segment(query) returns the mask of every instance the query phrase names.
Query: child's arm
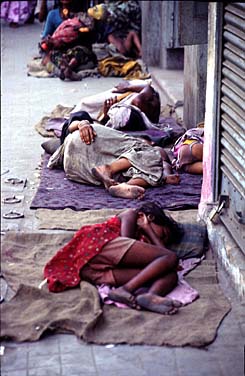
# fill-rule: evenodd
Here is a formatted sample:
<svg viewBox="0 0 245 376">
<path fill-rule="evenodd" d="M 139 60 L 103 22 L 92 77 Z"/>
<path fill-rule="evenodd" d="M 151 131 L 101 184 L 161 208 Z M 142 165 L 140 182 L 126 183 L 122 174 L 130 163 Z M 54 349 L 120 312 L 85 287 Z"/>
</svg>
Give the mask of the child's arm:
<svg viewBox="0 0 245 376">
<path fill-rule="evenodd" d="M 134 209 L 127 209 L 117 216 L 121 219 L 121 236 L 126 237 L 128 237 L 134 239 L 136 238 L 137 220 L 137 211 Z"/>
<path fill-rule="evenodd" d="M 115 87 L 112 92 L 124 93 L 125 92 L 129 91 L 136 92 L 140 92 L 149 84 L 144 82 L 135 84 L 133 84 L 128 81 L 124 81 L 122 82 L 121 82 L 117 85 Z"/>
<path fill-rule="evenodd" d="M 150 221 L 144 213 L 139 213 L 139 215 L 137 223 L 139 227 L 143 230 L 145 234 L 149 239 L 153 245 L 155 245 L 163 247 L 164 245 L 164 244 L 161 238 L 156 234 L 151 225 L 151 223 Z"/>
</svg>

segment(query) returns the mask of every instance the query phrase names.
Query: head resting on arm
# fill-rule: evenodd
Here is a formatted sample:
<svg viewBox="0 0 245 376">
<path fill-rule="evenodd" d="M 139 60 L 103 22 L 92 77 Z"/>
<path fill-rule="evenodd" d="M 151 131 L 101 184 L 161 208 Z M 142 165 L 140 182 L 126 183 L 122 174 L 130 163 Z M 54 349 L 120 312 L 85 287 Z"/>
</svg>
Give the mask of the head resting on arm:
<svg viewBox="0 0 245 376">
<path fill-rule="evenodd" d="M 137 212 L 143 212 L 147 217 L 150 221 L 160 226 L 167 227 L 169 230 L 169 236 L 168 243 L 177 243 L 181 238 L 183 234 L 182 230 L 176 221 L 171 218 L 170 216 L 166 215 L 164 211 L 159 205 L 154 202 L 150 201 L 147 201 L 141 205 L 137 210 Z"/>
<path fill-rule="evenodd" d="M 160 110 L 160 98 L 159 94 L 151 85 L 147 85 L 137 96 L 136 95 L 131 104 L 137 107 L 143 112 L 145 113 L 145 114 L 152 123 L 157 123 L 159 122 Z"/>
</svg>

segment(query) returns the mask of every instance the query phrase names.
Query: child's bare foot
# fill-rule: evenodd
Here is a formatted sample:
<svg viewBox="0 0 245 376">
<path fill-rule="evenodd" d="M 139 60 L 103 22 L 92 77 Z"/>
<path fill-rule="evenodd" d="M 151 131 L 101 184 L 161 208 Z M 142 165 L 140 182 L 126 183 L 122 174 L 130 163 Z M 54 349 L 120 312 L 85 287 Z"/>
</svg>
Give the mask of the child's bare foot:
<svg viewBox="0 0 245 376">
<path fill-rule="evenodd" d="M 143 198 L 145 191 L 146 190 L 142 187 L 125 183 L 121 183 L 116 185 L 111 185 L 108 190 L 111 195 L 113 196 L 125 198 L 139 199 Z"/>
<path fill-rule="evenodd" d="M 103 166 L 99 166 L 92 169 L 92 172 L 95 177 L 104 184 L 105 188 L 108 189 L 113 185 L 117 184 L 114 179 L 112 179 L 111 169 L 110 169 L 109 165 L 101 165 Z"/>
<path fill-rule="evenodd" d="M 136 300 L 137 304 L 141 307 L 154 312 L 171 315 L 177 313 L 178 309 L 181 305 L 181 303 L 177 301 L 173 300 L 163 297 L 150 293 L 147 293 L 136 296 Z"/>
<path fill-rule="evenodd" d="M 111 300 L 128 305 L 129 306 L 132 308 L 136 308 L 137 304 L 136 305 L 135 297 L 123 287 L 119 287 L 119 288 L 112 290 L 109 292 L 108 296 Z"/>
<path fill-rule="evenodd" d="M 170 184 L 176 185 L 180 183 L 180 176 L 177 174 L 171 174 L 167 176 L 166 175 L 165 182 L 165 183 Z"/>
</svg>

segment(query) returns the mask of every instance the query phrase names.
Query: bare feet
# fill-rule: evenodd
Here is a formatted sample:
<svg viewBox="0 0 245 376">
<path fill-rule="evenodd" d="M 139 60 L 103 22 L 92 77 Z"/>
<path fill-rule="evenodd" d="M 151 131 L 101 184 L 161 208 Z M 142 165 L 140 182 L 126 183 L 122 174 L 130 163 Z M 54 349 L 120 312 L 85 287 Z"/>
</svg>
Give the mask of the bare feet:
<svg viewBox="0 0 245 376">
<path fill-rule="evenodd" d="M 180 176 L 177 174 L 171 174 L 165 177 L 165 183 L 170 184 L 176 185 L 180 183 Z"/>
<path fill-rule="evenodd" d="M 111 170 L 109 166 L 110 165 L 101 165 L 103 166 L 96 167 L 92 169 L 92 173 L 97 179 L 103 183 L 106 189 L 109 189 L 112 185 L 116 185 L 118 183 L 113 179 L 112 178 Z"/>
<path fill-rule="evenodd" d="M 178 309 L 181 305 L 181 303 L 175 300 L 173 300 L 163 297 L 150 293 L 146 293 L 144 294 L 138 295 L 135 300 L 139 306 L 146 309 L 147 310 L 152 311 L 158 313 L 171 315 L 177 313 Z"/>
<path fill-rule="evenodd" d="M 112 290 L 109 292 L 108 296 L 111 300 L 125 304 L 132 308 L 136 308 L 137 305 L 135 299 L 134 295 L 133 295 L 122 287 L 119 287 L 119 288 Z"/>
<path fill-rule="evenodd" d="M 125 183 L 121 183 L 116 185 L 111 185 L 108 190 L 111 195 L 113 196 L 125 198 L 139 199 L 143 198 L 145 191 L 146 190 L 142 187 Z"/>
</svg>

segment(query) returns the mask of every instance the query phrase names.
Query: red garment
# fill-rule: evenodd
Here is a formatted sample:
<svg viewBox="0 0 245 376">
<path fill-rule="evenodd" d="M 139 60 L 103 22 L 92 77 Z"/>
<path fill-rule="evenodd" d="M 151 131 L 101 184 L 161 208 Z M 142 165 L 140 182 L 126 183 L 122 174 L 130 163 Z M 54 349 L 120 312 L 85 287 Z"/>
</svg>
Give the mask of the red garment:
<svg viewBox="0 0 245 376">
<path fill-rule="evenodd" d="M 79 34 L 79 28 L 83 25 L 77 17 L 73 17 L 75 18 L 65 20 L 60 24 L 52 35 L 51 39 L 53 40 L 57 40 L 61 43 L 69 44 L 77 39 Z"/>
<path fill-rule="evenodd" d="M 114 239 L 120 235 L 121 225 L 121 220 L 116 216 L 104 222 L 105 223 L 84 226 L 74 234 L 74 236 L 71 241 L 58 251 L 54 257 L 47 263 L 44 269 L 44 276 L 47 280 L 49 290 L 53 292 L 60 292 L 69 287 L 74 287 L 78 285 L 81 279 L 79 273 L 82 267 L 90 260 L 101 251 L 104 245 L 108 242 Z"/>
</svg>

